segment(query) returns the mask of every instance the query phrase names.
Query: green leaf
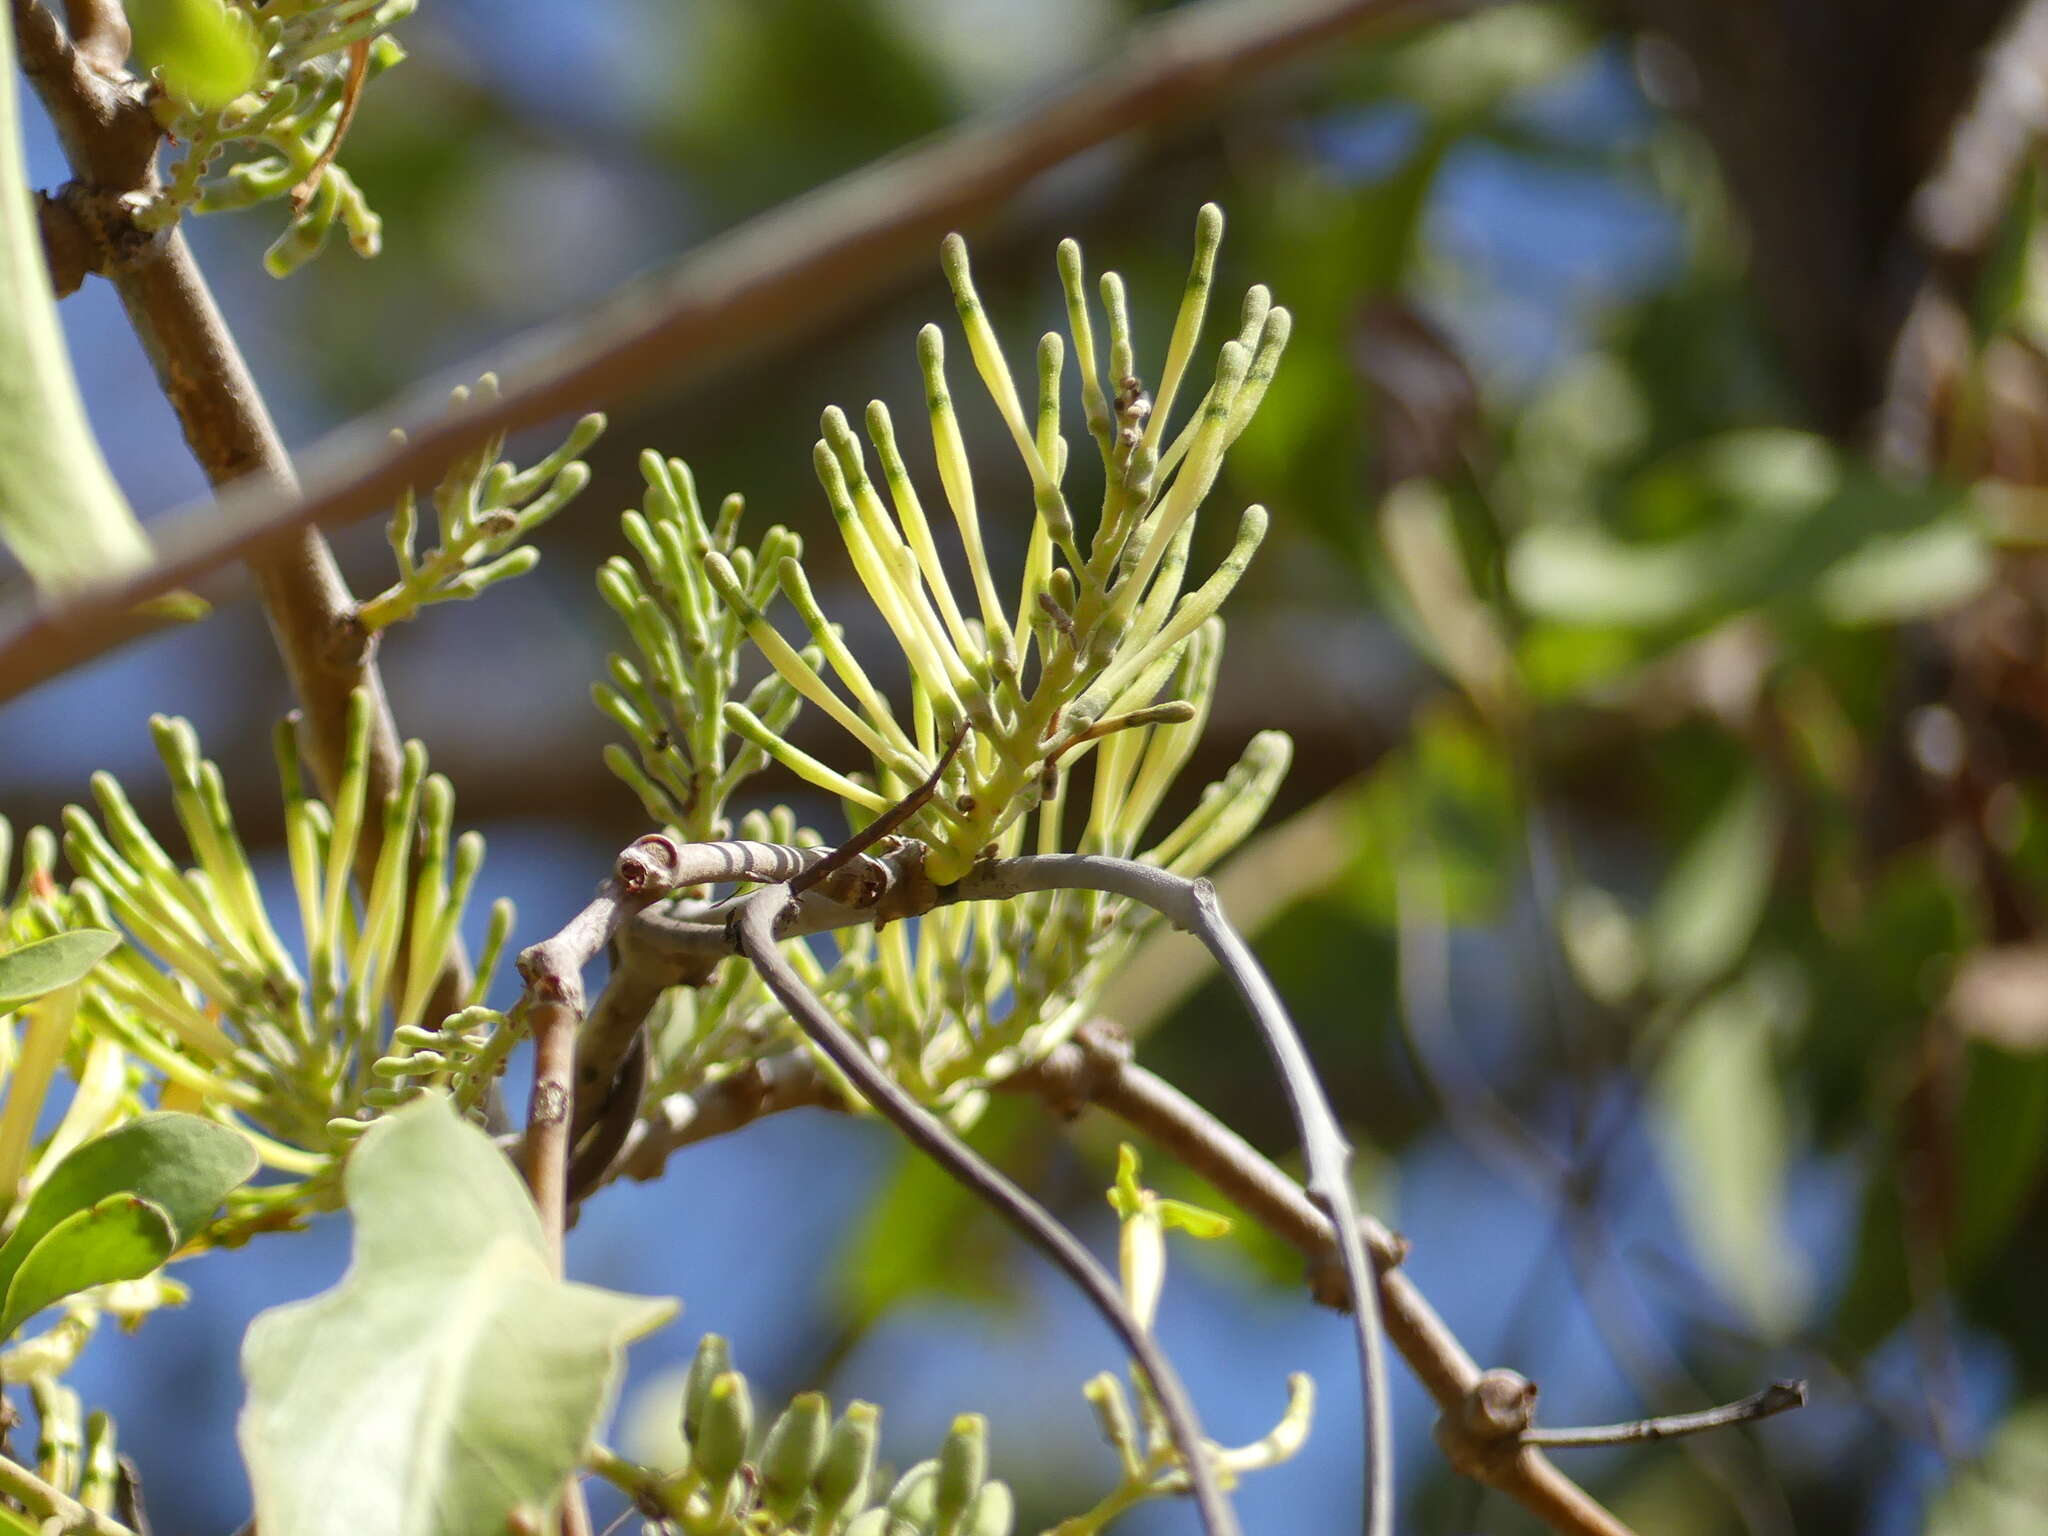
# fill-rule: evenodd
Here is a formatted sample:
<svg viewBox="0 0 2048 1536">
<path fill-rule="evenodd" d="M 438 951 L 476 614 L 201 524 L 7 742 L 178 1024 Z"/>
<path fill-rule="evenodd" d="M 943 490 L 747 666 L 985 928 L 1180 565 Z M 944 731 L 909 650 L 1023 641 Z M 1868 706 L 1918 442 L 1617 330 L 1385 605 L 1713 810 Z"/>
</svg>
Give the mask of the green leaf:
<svg viewBox="0 0 2048 1536">
<path fill-rule="evenodd" d="M 928 1158 L 906 1147 L 883 1189 L 868 1204 L 829 1269 L 835 1305 L 850 1323 L 863 1328 L 904 1302 L 940 1295 L 986 1305 L 1001 1304 L 1015 1293 L 1015 1275 L 1007 1256 L 1008 1234 L 987 1216 L 987 1208 Z M 1019 1099 L 997 1095 L 967 1137 L 972 1148 L 1012 1171 L 1037 1151 L 1032 1139 L 1041 1124 Z"/>
<path fill-rule="evenodd" d="M 38 997 L 84 979 L 94 966 L 120 943 L 119 935 L 102 929 L 79 929 L 55 935 L 0 955 L 0 1013 L 4 1013 Z"/>
<path fill-rule="evenodd" d="M 110 1282 L 139 1279 L 153 1272 L 168 1260 L 178 1243 L 170 1220 L 163 1209 L 135 1194 L 115 1193 L 89 1208 L 72 1213 L 37 1243 L 15 1272 L 0 1313 L 0 1338 L 8 1335 L 42 1309 L 73 1294 Z"/>
<path fill-rule="evenodd" d="M 1732 969 L 1747 948 L 1761 919 L 1775 869 L 1779 817 L 1769 786 L 1761 775 L 1749 774 L 1739 782 L 1710 823 L 1686 851 L 1658 895 L 1650 921 L 1649 936 L 1652 971 L 1658 984 L 1668 992 L 1709 984 Z"/>
<path fill-rule="evenodd" d="M 1801 1005 L 1796 969 L 1760 966 L 1695 1010 L 1665 1052 L 1653 1083 L 1666 1149 L 1676 1165 L 1671 1182 L 1680 1213 L 1705 1269 L 1761 1330 L 1775 1338 L 1797 1323 L 1810 1295 L 1810 1279 L 1787 1238 L 1784 1220 L 1785 1175 L 1791 1140 L 1790 1117 L 1774 1060 L 1773 1038 Z"/>
<path fill-rule="evenodd" d="M 88 423 L 62 334 L 22 149 L 17 102 L 18 75 L 11 26 L 0 28 L 0 537 L 41 593 L 58 593 L 112 577 L 151 560 L 149 543 L 111 475 Z"/>
<path fill-rule="evenodd" d="M 1925 1529 L 1928 1536 L 2034 1536 L 2042 1528 L 2041 1471 L 2048 1463 L 2048 1399 L 2037 1397 L 2019 1405 L 1997 1429 L 1983 1455 L 1955 1465 L 1953 1481 L 1932 1505 Z"/>
<path fill-rule="evenodd" d="M 120 1194 L 148 1201 L 169 1225 L 172 1252 L 196 1234 L 231 1191 L 252 1176 L 258 1163 L 253 1147 L 242 1134 L 195 1116 L 167 1111 L 140 1117 L 82 1145 L 65 1158 L 31 1195 L 19 1223 L 0 1250 L 0 1296 L 9 1294 L 16 1278 L 60 1225 Z"/>
<path fill-rule="evenodd" d="M 161 71 L 165 85 L 173 95 L 202 108 L 222 107 L 255 85 L 260 59 L 256 37 L 247 19 L 220 0 L 130 0 L 126 7 L 132 29 L 136 56 L 149 68 Z"/>
<path fill-rule="evenodd" d="M 1824 572 L 1815 590 L 1822 612 L 1833 622 L 1844 625 L 1894 624 L 1937 615 L 1967 601 L 1989 584 L 1993 573 L 1992 555 L 1983 536 L 1964 518 L 1947 518 L 1920 530 L 1874 538 Z"/>
<path fill-rule="evenodd" d="M 238 1428 L 254 1491 L 256 1524 L 269 1536 L 502 1536 L 512 1511 L 550 1506 L 602 1420 L 616 1388 L 624 1345 L 674 1316 L 672 1301 L 625 1296 L 553 1277 L 533 1208 L 510 1165 L 483 1133 L 459 1119 L 444 1097 L 430 1094 L 367 1131 L 351 1157 L 343 1180 L 355 1227 L 354 1263 L 339 1285 L 319 1297 L 266 1312 L 251 1325 L 242 1350 L 249 1395 Z"/>
</svg>

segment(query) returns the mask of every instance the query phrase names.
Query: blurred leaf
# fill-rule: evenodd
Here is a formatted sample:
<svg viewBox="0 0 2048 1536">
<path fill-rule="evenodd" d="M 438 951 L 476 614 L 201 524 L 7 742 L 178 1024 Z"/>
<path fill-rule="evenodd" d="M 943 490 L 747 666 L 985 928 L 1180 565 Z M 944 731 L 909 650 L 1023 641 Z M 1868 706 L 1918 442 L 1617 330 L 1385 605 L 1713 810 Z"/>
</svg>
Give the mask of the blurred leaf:
<svg viewBox="0 0 2048 1536">
<path fill-rule="evenodd" d="M 1790 1118 L 1774 1058 L 1773 1041 L 1801 1006 L 1794 970 L 1760 966 L 1695 1009 L 1663 1055 L 1652 1086 L 1674 1164 L 1671 1182 L 1677 1204 L 1703 1264 L 1725 1294 L 1769 1337 L 1782 1337 L 1798 1322 L 1809 1297 L 1810 1279 L 1789 1244 L 1784 1222 L 1785 1169 L 1790 1152 Z"/>
<path fill-rule="evenodd" d="M 1844 466 L 1820 438 L 1784 430 L 1746 430 L 1690 444 L 1648 468 L 1627 486 L 1622 517 L 1639 536 L 1624 539 L 1600 525 L 1581 521 L 1540 522 L 1515 539 L 1507 564 L 1511 590 L 1529 615 L 1561 624 L 1619 626 L 1661 631 L 1669 642 L 1750 608 L 1779 603 L 1804 612 L 1816 603 L 1836 622 L 1869 622 L 1938 610 L 1981 582 L 1981 554 L 1973 555 L 1974 536 L 1945 516 L 1962 497 L 1951 487 L 1898 485 L 1860 466 Z"/>
<path fill-rule="evenodd" d="M 1006 1233 L 988 1218 L 985 1206 L 927 1156 L 905 1146 L 886 1185 L 866 1204 L 837 1261 L 829 1267 L 833 1294 L 843 1314 L 858 1326 L 867 1326 L 905 1301 L 938 1295 L 983 1303 L 1005 1302 L 1015 1290 L 1003 1260 L 1008 1248 Z M 1028 1130 L 1041 1121 L 1016 1099 L 996 1095 L 968 1135 L 971 1146 L 999 1164 L 1018 1150 Z"/>
<path fill-rule="evenodd" d="M 1504 99 L 1552 79 L 1585 53 L 1591 38 L 1568 11 L 1547 5 L 1525 3 L 1505 5 L 1429 28 L 1392 56 L 1395 85 L 1444 115 L 1468 119 L 1500 104 Z"/>
<path fill-rule="evenodd" d="M 942 127 L 955 114 L 934 65 L 895 11 L 875 0 L 702 0 L 676 12 L 684 23 L 677 62 L 688 65 L 691 89 L 677 93 L 673 143 L 686 156 L 693 179 L 730 218 L 750 213 L 808 189 Z"/>
<path fill-rule="evenodd" d="M 1955 1146 L 1935 1155 L 1934 1166 L 1947 1165 L 1953 1180 L 1941 1193 L 1953 1213 L 1945 1254 L 1947 1282 L 1959 1290 L 1968 1288 L 1979 1269 L 2002 1253 L 2041 1181 L 2048 1144 L 2048 1059 L 2038 1055 L 2020 1057 L 1976 1041 L 1965 1051 L 1963 1092 L 1948 1120 L 1955 1133 Z M 1912 1147 L 1894 1150 L 1876 1167 L 1867 1191 L 1848 1285 L 1835 1310 L 1834 1333 L 1844 1347 L 1856 1353 L 1873 1347 L 1905 1319 L 1913 1299 L 1905 1257 L 1905 1243 L 1923 1238 L 1907 1232 L 1902 1217 L 1898 1156 L 1911 1156 L 1927 1167 L 1927 1153 Z"/>
<path fill-rule="evenodd" d="M 133 35 L 135 55 L 147 69 L 161 71 L 164 84 L 173 95 L 202 108 L 220 108 L 253 86 L 260 61 L 258 44 L 249 19 L 220 0 L 127 0 L 126 9 Z"/>
<path fill-rule="evenodd" d="M 1988 586 L 1993 573 L 1992 560 L 1982 536 L 1963 519 L 1949 518 L 1917 531 L 1873 539 L 1823 573 L 1817 591 L 1820 607 L 1829 620 L 1842 625 L 1895 624 L 1933 616 L 1958 606 Z"/>
<path fill-rule="evenodd" d="M 160 1207 L 129 1192 L 110 1195 L 90 1208 L 73 1212 L 48 1232 L 16 1267 L 0 1310 L 0 1337 L 5 1337 L 39 1311 L 63 1298 L 105 1283 L 143 1278 L 167 1262 L 177 1244 L 168 1216 Z"/>
<path fill-rule="evenodd" d="M 1444 672 L 1457 683 L 1489 718 L 1498 718 L 1510 707 L 1517 691 L 1513 661 L 1495 611 L 1480 600 L 1472 588 L 1444 494 L 1429 481 L 1411 480 L 1396 486 L 1382 504 L 1380 515 L 1383 540 L 1392 570 L 1400 582 L 1409 629 Z"/>
<path fill-rule="evenodd" d="M 93 967 L 120 943 L 119 935 L 102 929 L 78 929 L 54 935 L 0 955 L 0 1014 L 59 988 L 83 980 Z"/>
<path fill-rule="evenodd" d="M 674 1316 L 674 1302 L 618 1294 L 554 1278 L 532 1205 L 510 1165 L 485 1134 L 459 1119 L 444 1097 L 430 1095 L 374 1124 L 350 1156 L 343 1182 L 356 1229 L 353 1264 L 339 1285 L 315 1299 L 266 1311 L 250 1326 L 242 1354 L 250 1393 L 238 1427 L 254 1493 L 256 1522 L 267 1535 L 503 1536 L 515 1511 L 551 1508 L 613 1399 L 626 1344 Z"/>
<path fill-rule="evenodd" d="M 1739 780 L 1712 819 L 1685 852 L 1658 894 L 1648 929 L 1651 975 L 1666 993 L 1679 993 L 1708 984 L 1731 971 L 1749 945 L 1765 910 L 1775 870 L 1779 818 L 1771 788 L 1761 774 L 1749 771 Z"/>
<path fill-rule="evenodd" d="M 1967 1051 L 1968 1084 L 1957 1118 L 1957 1179 L 1955 1228 L 1950 1253 L 1952 1265 L 1964 1275 L 1996 1255 L 2042 1179 L 2043 1150 L 2048 1150 L 2048 1058 L 2036 1053 L 2020 1057 L 1989 1044 L 1973 1043 Z"/>
<path fill-rule="evenodd" d="M 1592 525 L 1535 527 L 1514 542 L 1508 566 L 1510 583 L 1517 603 L 1534 616 L 1563 623 L 1648 628 L 1675 624 L 1704 607 L 1713 589 L 1720 539 L 1706 536 L 1656 545 L 1625 544 Z"/>
<path fill-rule="evenodd" d="M 1355 837 L 1362 854 L 1346 890 L 1363 913 L 1391 928 L 1399 916 L 1395 876 L 1399 863 L 1418 836 L 1428 843 L 1440 863 L 1446 920 L 1456 925 L 1497 915 L 1523 862 L 1523 833 L 1519 794 L 1506 757 L 1457 701 L 1443 700 L 1417 714 L 1407 746 L 1389 755 L 1371 776 L 1359 801 L 1360 827 Z"/>
<path fill-rule="evenodd" d="M 255 1174 L 258 1159 L 251 1143 L 240 1133 L 192 1115 L 162 1111 L 133 1120 L 83 1144 L 67 1156 L 31 1194 L 20 1219 L 0 1251 L 0 1294 L 8 1297 L 9 1328 L 26 1316 L 16 1305 L 11 1291 L 20 1272 L 42 1259 L 41 1244 L 58 1239 L 59 1227 L 121 1196 L 145 1201 L 165 1225 L 170 1240 L 165 1255 L 194 1238 L 230 1192 Z M 107 1274 L 85 1284 L 132 1276 Z"/>
<path fill-rule="evenodd" d="M 2048 1522 L 2048 1399 L 2035 1398 L 2016 1407 L 1998 1427 L 1982 1457 L 1954 1464 L 1952 1481 L 1933 1503 L 1925 1529 L 1927 1536 L 2036 1536 Z"/>
<path fill-rule="evenodd" d="M 19 84 L 11 25 L 0 29 L 0 536 L 42 594 L 60 593 L 113 577 L 150 561 L 150 546 L 109 471 L 87 419 L 59 322 L 24 158 L 16 96 Z"/>
</svg>

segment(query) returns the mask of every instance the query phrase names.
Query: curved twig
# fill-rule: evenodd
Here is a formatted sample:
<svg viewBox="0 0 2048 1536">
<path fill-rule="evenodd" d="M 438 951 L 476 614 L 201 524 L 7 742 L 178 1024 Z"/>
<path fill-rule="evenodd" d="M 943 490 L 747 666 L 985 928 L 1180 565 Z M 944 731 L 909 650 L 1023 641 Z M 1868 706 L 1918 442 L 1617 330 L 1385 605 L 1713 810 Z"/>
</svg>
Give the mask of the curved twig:
<svg viewBox="0 0 2048 1536">
<path fill-rule="evenodd" d="M 1224 918 L 1212 884 L 1135 861 L 1091 854 L 1059 854 L 991 861 L 980 870 L 985 882 L 1010 894 L 1057 889 L 1090 889 L 1118 895 L 1151 908 L 1201 941 L 1228 976 L 1257 1024 L 1285 1090 L 1304 1153 L 1309 1194 L 1332 1216 L 1345 1281 L 1356 1302 L 1353 1311 L 1366 1411 L 1367 1448 L 1366 1473 L 1367 1529 L 1371 1536 L 1390 1536 L 1392 1529 L 1392 1443 L 1378 1291 L 1359 1231 L 1359 1218 L 1350 1185 L 1351 1150 L 1288 1013 L 1255 956 Z"/>
<path fill-rule="evenodd" d="M 732 925 L 736 944 L 807 1036 L 904 1135 L 1055 1262 L 1083 1292 L 1119 1336 L 1152 1383 L 1209 1536 L 1236 1536 L 1236 1519 L 1217 1482 L 1190 1399 L 1163 1351 L 1127 1308 L 1114 1281 L 1072 1235 L 1013 1182 L 963 1144 L 942 1122 L 907 1095 L 871 1058 L 862 1044 L 833 1018 L 778 949 L 777 920 L 791 903 L 789 887 L 777 884 L 744 900 Z"/>
</svg>

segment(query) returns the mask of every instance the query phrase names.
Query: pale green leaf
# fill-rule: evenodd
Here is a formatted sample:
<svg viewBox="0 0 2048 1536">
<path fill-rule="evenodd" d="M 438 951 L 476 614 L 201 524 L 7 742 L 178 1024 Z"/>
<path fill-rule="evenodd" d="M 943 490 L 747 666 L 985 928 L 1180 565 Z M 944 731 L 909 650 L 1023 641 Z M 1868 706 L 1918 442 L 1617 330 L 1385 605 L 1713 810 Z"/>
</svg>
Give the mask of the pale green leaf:
<svg viewBox="0 0 2048 1536">
<path fill-rule="evenodd" d="M 1761 775 L 1748 774 L 1736 785 L 1706 828 L 1686 850 L 1659 893 L 1650 920 L 1648 935 L 1652 976 L 1667 993 L 1710 983 L 1733 968 L 1748 946 L 1761 919 L 1775 869 L 1779 816 L 1770 788 Z"/>
<path fill-rule="evenodd" d="M 0 537 L 42 593 L 59 593 L 114 576 L 148 562 L 152 553 L 139 525 L 116 485 L 90 429 L 61 331 L 24 159 L 17 99 L 19 77 L 10 27 L 0 27 Z"/>
<path fill-rule="evenodd" d="M 1817 595 L 1823 613 L 1835 623 L 1846 625 L 1894 624 L 1936 615 L 1966 602 L 1989 584 L 1994 566 L 1984 537 L 1966 520 L 1952 517 L 1919 530 L 1874 538 L 1827 570 L 1818 583 Z"/>
<path fill-rule="evenodd" d="M 1703 1266 L 1725 1294 L 1768 1336 L 1781 1337 L 1798 1322 L 1811 1294 L 1810 1276 L 1801 1256 L 1790 1246 L 1784 1218 L 1785 1181 L 1791 1134 L 1785 1091 L 1774 1065 L 1773 1041 L 1803 1006 L 1794 971 L 1760 966 L 1692 1012 L 1662 1058 L 1652 1083 L 1662 1136 L 1673 1167 L 1671 1183 L 1680 1214 Z"/>
<path fill-rule="evenodd" d="M 80 929 L 57 934 L 0 955 L 0 1014 L 62 987 L 83 980 L 97 962 L 119 945 L 119 935 L 102 929 Z"/>
<path fill-rule="evenodd" d="M 271 1310 L 251 1325 L 242 1354 L 249 1391 L 238 1429 L 254 1492 L 256 1522 L 267 1536 L 502 1536 L 513 1510 L 549 1507 L 610 1406 L 625 1344 L 669 1320 L 676 1304 L 564 1282 L 552 1276 L 531 1204 L 501 1152 L 432 1094 L 388 1117 L 365 1134 L 345 1170 L 345 1189 L 355 1224 L 355 1261 L 339 1286 L 309 1301 Z"/>
<path fill-rule="evenodd" d="M 10 1334 L 37 1312 L 70 1295 L 110 1282 L 140 1279 L 165 1264 L 177 1245 L 170 1219 L 161 1208 L 133 1193 L 116 1193 L 60 1222 L 41 1239 L 14 1272 L 0 1316 L 0 1338 Z"/>
<path fill-rule="evenodd" d="M 1592 526 L 1552 525 L 1533 528 L 1514 543 L 1508 563 L 1509 582 L 1517 603 L 1531 615 L 1562 623 L 1644 628 L 1677 623 L 1708 602 L 1715 590 L 1721 539 L 1705 535 L 1652 545 L 1623 543 Z"/>
</svg>

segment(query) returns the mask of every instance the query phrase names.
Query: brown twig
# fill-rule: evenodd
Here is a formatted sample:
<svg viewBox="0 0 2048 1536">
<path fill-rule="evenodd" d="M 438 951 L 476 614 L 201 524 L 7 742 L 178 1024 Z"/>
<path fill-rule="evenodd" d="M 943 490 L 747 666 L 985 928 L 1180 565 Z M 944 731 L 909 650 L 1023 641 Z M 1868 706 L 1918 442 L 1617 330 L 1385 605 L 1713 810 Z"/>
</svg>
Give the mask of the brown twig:
<svg viewBox="0 0 2048 1536">
<path fill-rule="evenodd" d="M 181 230 L 146 235 L 134 228 L 128 210 L 158 185 L 155 158 L 160 132 L 139 83 L 119 68 L 128 48 L 121 8 L 96 0 L 77 0 L 70 8 L 76 43 L 64 40 L 47 8 L 33 0 L 13 0 L 25 67 L 55 125 L 76 180 L 67 201 L 90 201 L 98 269 L 113 283 L 195 459 L 216 489 L 295 499 L 299 489 L 292 463 L 249 369 Z M 400 744 L 370 641 L 355 620 L 356 605 L 322 533 L 304 523 L 274 530 L 237 551 L 252 571 L 272 632 L 301 707 L 307 757 L 320 788 L 332 798 L 343 773 L 350 696 L 361 688 L 373 702 L 367 761 L 368 804 L 379 807 L 400 786 Z M 355 874 L 364 891 L 373 881 L 381 844 L 381 818 L 370 816 L 357 843 Z M 435 1002 L 445 1012 L 467 988 L 467 961 L 457 945 Z M 119 610 L 108 617 L 115 631 L 131 632 L 154 621 Z M 86 57 L 88 40 L 101 51 Z"/>
<path fill-rule="evenodd" d="M 677 845 L 665 836 L 651 834 L 621 852 L 612 874 L 592 900 L 556 934 L 521 951 L 517 964 L 526 985 L 513 1017 L 533 1034 L 535 1045 L 534 1079 L 521 1163 L 559 1274 L 568 1203 L 568 1173 L 577 1034 L 584 1012 L 583 972 L 627 916 L 676 889 L 683 860 Z"/>
<path fill-rule="evenodd" d="M 331 133 L 305 177 L 291 189 L 290 198 L 295 213 L 302 213 L 317 193 L 328 168 L 332 164 L 353 121 L 367 77 L 372 44 L 370 38 L 363 38 L 350 45 L 348 52 L 349 63 L 343 85 L 339 116 Z"/>
<path fill-rule="evenodd" d="M 123 68 L 132 44 L 131 30 L 120 0 L 65 0 L 66 27 L 74 49 L 92 67 L 108 75 L 118 74 Z"/>
<path fill-rule="evenodd" d="M 1348 1297 L 1336 1228 L 1306 1192 L 1223 1125 L 1162 1080 L 1129 1062 L 1127 1052 L 1096 1032 L 1086 1032 L 1005 1087 L 1030 1088 L 1070 1114 L 1082 1103 L 1098 1104 L 1152 1135 L 1311 1260 L 1311 1282 L 1319 1299 L 1341 1305 Z M 1360 1222 L 1359 1234 L 1372 1254 L 1375 1291 L 1389 1336 L 1443 1411 L 1437 1437 L 1458 1469 L 1506 1493 L 1557 1530 L 1576 1536 L 1625 1536 L 1627 1529 L 1564 1474 L 1500 1427 L 1500 1416 L 1474 1410 L 1475 1394 L 1497 1389 L 1397 1267 L 1401 1244 L 1376 1223 Z M 667 1101 L 664 1117 L 644 1121 L 614 1172 L 652 1178 L 671 1150 L 788 1106 L 833 1102 L 837 1095 L 815 1062 L 777 1057 L 772 1094 L 759 1084 L 716 1085 L 699 1095 Z M 661 966 L 701 966 L 737 943 L 733 932 L 712 922 L 647 912 L 632 927 L 643 945 L 624 951 L 646 997 L 658 996 Z M 1069 859 L 990 860 L 953 885 L 923 892 L 926 908 L 962 900 L 1005 899 L 1056 874 L 1077 874 Z M 814 897 L 754 913 L 755 922 L 782 938 L 872 919 L 872 914 Z"/>
<path fill-rule="evenodd" d="M 313 451 L 303 497 L 276 485 L 224 494 L 214 507 L 160 524 L 159 561 L 146 572 L 20 620 L 0 642 L 0 701 L 9 698 L 152 627 L 134 609 L 148 598 L 181 587 L 200 588 L 211 573 L 309 525 L 341 524 L 382 510 L 410 485 L 432 483 L 450 463 L 492 436 L 613 403 L 658 381 L 671 387 L 842 316 L 884 289 L 949 230 L 983 222 L 1012 195 L 1055 166 L 1120 135 L 1214 106 L 1227 87 L 1359 30 L 1383 30 L 1468 9 L 1473 0 L 1202 0 L 1133 32 L 1114 64 L 1024 108 L 976 121 L 767 213 L 700 248 L 668 273 L 635 286 L 582 316 L 517 342 L 501 360 L 464 369 L 464 378 L 494 370 L 506 381 L 500 396 L 449 413 L 445 386 L 424 386 L 388 412 L 345 428 Z M 390 445 L 394 426 L 407 432 L 403 446 Z"/>
</svg>

